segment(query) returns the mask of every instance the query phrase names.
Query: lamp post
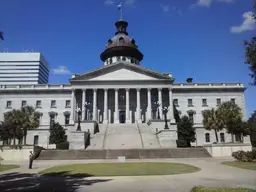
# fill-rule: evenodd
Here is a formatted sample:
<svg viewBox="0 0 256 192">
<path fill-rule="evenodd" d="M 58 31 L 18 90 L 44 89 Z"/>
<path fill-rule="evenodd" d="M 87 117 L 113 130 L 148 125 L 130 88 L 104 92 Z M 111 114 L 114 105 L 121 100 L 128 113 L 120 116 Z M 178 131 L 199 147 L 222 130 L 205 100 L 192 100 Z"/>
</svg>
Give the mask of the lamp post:
<svg viewBox="0 0 256 192">
<path fill-rule="evenodd" d="M 165 106 L 163 111 L 164 113 L 165 127 L 164 129 L 169 129 L 167 122 L 167 116 L 168 108 L 166 107 Z"/>
<path fill-rule="evenodd" d="M 81 131 L 81 127 L 80 122 L 81 124 L 81 118 L 80 120 L 82 111 L 80 108 L 77 108 L 76 111 L 78 115 L 78 124 L 76 132 L 77 131 Z"/>
</svg>

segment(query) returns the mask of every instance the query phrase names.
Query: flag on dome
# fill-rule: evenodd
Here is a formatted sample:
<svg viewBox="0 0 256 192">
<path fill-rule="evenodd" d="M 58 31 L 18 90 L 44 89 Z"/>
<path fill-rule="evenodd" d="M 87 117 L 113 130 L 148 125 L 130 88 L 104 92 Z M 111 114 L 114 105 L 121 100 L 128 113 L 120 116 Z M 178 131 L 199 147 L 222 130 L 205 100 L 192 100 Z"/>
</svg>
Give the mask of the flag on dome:
<svg viewBox="0 0 256 192">
<path fill-rule="evenodd" d="M 122 2 L 117 6 L 118 10 L 121 10 L 122 8 Z"/>
</svg>

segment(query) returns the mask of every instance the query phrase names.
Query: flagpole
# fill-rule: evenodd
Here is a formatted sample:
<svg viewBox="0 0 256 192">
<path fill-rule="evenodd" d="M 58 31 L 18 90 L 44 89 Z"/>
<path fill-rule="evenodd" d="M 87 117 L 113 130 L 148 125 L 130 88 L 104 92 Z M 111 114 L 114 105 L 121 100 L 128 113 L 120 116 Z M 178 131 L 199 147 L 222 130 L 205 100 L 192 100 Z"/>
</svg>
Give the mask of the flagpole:
<svg viewBox="0 0 256 192">
<path fill-rule="evenodd" d="M 123 18 L 123 9 L 122 2 L 120 2 L 119 6 L 118 4 L 118 8 L 120 11 L 120 20 L 124 19 Z"/>
</svg>

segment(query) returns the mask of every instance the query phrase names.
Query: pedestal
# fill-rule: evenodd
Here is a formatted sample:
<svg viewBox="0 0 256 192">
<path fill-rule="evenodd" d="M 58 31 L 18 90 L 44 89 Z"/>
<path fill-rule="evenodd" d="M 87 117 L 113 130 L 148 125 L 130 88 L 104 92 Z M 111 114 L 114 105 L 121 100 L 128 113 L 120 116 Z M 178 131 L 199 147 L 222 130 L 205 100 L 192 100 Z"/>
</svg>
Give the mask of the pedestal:
<svg viewBox="0 0 256 192">
<path fill-rule="evenodd" d="M 70 149 L 85 149 L 85 132 L 83 131 L 76 131 L 74 132 L 70 132 L 69 135 Z"/>
<path fill-rule="evenodd" d="M 161 130 L 156 133 L 157 136 L 160 144 L 162 148 L 177 148 L 176 140 L 178 139 L 177 134 L 177 128 L 175 129 L 176 128 L 172 129 Z"/>
</svg>

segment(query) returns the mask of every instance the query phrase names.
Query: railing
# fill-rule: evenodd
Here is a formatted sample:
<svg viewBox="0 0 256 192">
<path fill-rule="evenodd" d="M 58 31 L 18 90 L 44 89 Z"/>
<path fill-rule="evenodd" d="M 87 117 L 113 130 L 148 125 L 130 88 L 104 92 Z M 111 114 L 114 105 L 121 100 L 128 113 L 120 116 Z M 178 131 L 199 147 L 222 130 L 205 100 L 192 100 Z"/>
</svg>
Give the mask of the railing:
<svg viewBox="0 0 256 192">
<path fill-rule="evenodd" d="M 0 85 L 0 90 L 14 90 L 18 89 L 29 90 L 27 89 L 32 90 L 36 90 L 34 89 L 38 90 L 41 89 L 39 90 L 56 89 L 71 89 L 71 85 L 69 84 L 60 84 L 56 85 L 52 84 L 38 84 L 34 85 Z"/>
</svg>

